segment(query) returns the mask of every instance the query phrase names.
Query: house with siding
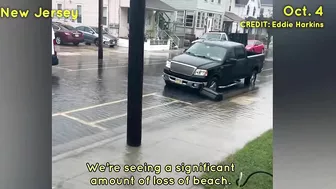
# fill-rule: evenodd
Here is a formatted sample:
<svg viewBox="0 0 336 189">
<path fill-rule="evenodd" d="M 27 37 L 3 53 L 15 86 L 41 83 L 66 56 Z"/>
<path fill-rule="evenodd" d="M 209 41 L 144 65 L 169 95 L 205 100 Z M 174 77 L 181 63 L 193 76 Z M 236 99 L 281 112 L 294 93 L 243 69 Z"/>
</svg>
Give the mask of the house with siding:
<svg viewBox="0 0 336 189">
<path fill-rule="evenodd" d="M 263 17 L 268 18 L 272 17 L 273 15 L 273 0 L 261 0 L 261 11 L 259 11 L 263 13 Z"/>
<path fill-rule="evenodd" d="M 174 15 L 170 15 L 170 19 L 174 20 L 176 26 L 175 31 L 176 35 L 183 37 L 187 34 L 193 34 L 197 37 L 200 37 L 204 32 L 211 31 L 222 30 L 222 25 L 223 25 L 225 9 L 227 5 L 227 0 L 161 0 L 164 2 L 175 8 L 177 10 Z"/>
<path fill-rule="evenodd" d="M 65 22 L 69 24 L 74 26 L 83 24 L 91 26 L 97 26 L 98 24 L 98 1 L 88 0 L 52 0 L 52 9 L 65 10 L 69 9 L 73 9 L 78 10 L 79 15 L 77 19 L 78 20 L 59 18 L 53 18 L 53 21 Z M 103 25 L 107 27 L 109 22 L 109 0 L 104 0 L 103 3 Z"/>
<path fill-rule="evenodd" d="M 230 24 L 226 24 L 231 26 L 230 27 L 226 27 L 232 32 L 237 32 L 241 33 L 245 32 L 243 28 L 239 26 L 239 22 L 242 20 L 257 20 L 261 15 L 261 14 L 265 17 L 269 17 L 272 15 L 273 9 L 273 0 L 229 0 L 229 1 L 228 5 L 226 9 L 226 13 L 227 17 L 233 17 L 229 15 L 234 15 L 240 17 L 235 20 L 231 19 L 231 24 Z M 257 33 L 257 29 L 250 29 L 248 32 L 252 34 L 256 34 Z M 262 31 L 263 34 L 266 31 Z M 230 23 L 230 21 L 226 21 L 228 22 Z"/>
<path fill-rule="evenodd" d="M 146 34 L 149 38 L 160 39 L 168 39 L 179 45 L 180 47 L 183 46 L 185 36 L 192 35 L 199 37 L 208 31 L 223 30 L 223 22 L 229 18 L 225 15 L 225 11 L 229 4 L 229 0 L 146 0 L 145 30 Z M 108 28 L 110 33 L 121 38 L 128 38 L 129 20 L 129 14 L 130 0 L 104 0 L 103 17 L 103 23 L 104 27 Z M 78 9 L 80 17 L 76 20 L 66 19 L 52 19 L 55 21 L 67 22 L 68 24 L 76 26 L 79 25 L 98 26 L 98 2 L 90 0 L 53 0 L 53 9 Z"/>
<path fill-rule="evenodd" d="M 147 36 L 158 38 L 168 38 L 174 41 L 178 46 L 182 47 L 184 43 L 184 39 L 186 35 L 195 35 L 195 37 L 199 37 L 208 31 L 212 31 L 221 30 L 223 25 L 224 15 L 227 0 L 146 0 L 146 19 L 145 30 Z M 128 18 L 129 0 L 120 0 L 120 18 L 119 37 L 126 37 L 128 33 Z"/>
</svg>

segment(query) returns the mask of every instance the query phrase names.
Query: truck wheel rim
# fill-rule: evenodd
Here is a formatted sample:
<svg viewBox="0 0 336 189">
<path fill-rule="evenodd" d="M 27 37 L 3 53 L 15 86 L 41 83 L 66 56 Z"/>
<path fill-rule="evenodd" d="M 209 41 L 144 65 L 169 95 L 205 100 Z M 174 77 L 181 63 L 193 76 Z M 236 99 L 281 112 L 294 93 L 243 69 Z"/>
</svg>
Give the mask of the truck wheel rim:
<svg viewBox="0 0 336 189">
<path fill-rule="evenodd" d="M 214 80 L 213 83 L 212 81 L 209 88 L 213 90 L 216 90 L 217 86 L 217 84 Z"/>
<path fill-rule="evenodd" d="M 256 80 L 256 74 L 253 74 L 251 77 L 250 82 L 253 86 L 254 85 Z"/>
</svg>

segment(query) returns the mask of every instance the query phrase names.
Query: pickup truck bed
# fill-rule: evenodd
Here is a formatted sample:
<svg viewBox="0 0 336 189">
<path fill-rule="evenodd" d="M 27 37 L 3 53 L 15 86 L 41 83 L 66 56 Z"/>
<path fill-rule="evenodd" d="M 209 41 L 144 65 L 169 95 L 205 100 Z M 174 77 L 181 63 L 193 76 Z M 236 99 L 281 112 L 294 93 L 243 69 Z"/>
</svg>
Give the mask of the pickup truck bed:
<svg viewBox="0 0 336 189">
<path fill-rule="evenodd" d="M 256 53 L 247 51 L 247 57 L 249 64 L 250 67 L 253 71 L 253 67 L 257 67 L 258 69 L 258 73 L 260 73 L 264 65 L 265 55 L 263 54 Z"/>
</svg>

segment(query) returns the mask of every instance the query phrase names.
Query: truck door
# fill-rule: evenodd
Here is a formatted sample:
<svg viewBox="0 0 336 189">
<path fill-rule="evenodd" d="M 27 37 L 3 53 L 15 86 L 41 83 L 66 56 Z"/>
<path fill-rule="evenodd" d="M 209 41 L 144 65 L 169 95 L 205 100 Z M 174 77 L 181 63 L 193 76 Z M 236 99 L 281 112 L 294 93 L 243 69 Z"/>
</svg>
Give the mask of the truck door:
<svg viewBox="0 0 336 189">
<path fill-rule="evenodd" d="M 235 65 L 233 68 L 233 72 L 235 79 L 240 79 L 244 77 L 247 73 L 248 64 L 247 59 L 247 55 L 245 50 L 244 47 L 235 47 L 236 64 Z"/>
<path fill-rule="evenodd" d="M 236 63 L 230 59 L 235 59 L 235 55 L 234 50 L 233 51 L 232 49 L 228 51 L 225 58 L 225 61 L 221 67 L 221 80 L 220 85 L 224 85 L 223 86 L 230 84 L 235 80 L 233 73 L 233 69 L 234 69 Z"/>
</svg>

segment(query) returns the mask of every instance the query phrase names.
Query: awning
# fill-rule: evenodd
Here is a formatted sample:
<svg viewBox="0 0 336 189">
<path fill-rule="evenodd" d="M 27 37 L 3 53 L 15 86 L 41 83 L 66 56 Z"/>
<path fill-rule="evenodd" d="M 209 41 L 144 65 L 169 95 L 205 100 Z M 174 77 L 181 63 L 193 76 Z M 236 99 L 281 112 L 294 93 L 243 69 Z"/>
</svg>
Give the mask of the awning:
<svg viewBox="0 0 336 189">
<path fill-rule="evenodd" d="M 239 22 L 243 20 L 244 20 L 244 19 L 235 14 L 231 12 L 225 12 L 224 19 L 224 21 L 231 22 Z"/>
<path fill-rule="evenodd" d="M 244 20 L 249 21 L 257 21 L 259 19 L 249 16 L 251 17 L 248 17 Z"/>
<path fill-rule="evenodd" d="M 173 12 L 177 10 L 167 4 L 159 0 L 146 0 L 146 9 L 154 10 L 158 11 Z M 130 4 L 128 3 L 124 3 L 120 5 L 120 7 L 125 8 L 130 8 Z"/>
<path fill-rule="evenodd" d="M 146 0 L 146 8 L 148 9 L 161 11 L 172 12 L 176 11 L 177 10 L 167 4 L 159 0 Z"/>
</svg>

